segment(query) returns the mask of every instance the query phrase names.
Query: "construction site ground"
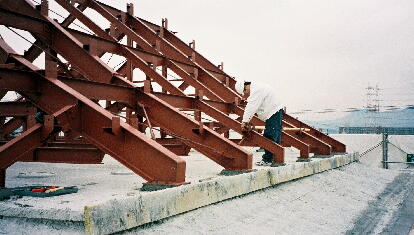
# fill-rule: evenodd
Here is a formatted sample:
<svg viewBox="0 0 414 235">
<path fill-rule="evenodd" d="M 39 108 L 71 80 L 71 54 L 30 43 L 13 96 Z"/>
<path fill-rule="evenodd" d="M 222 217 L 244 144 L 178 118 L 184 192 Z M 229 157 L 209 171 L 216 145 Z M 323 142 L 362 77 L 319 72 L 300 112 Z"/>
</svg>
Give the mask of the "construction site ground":
<svg viewBox="0 0 414 235">
<path fill-rule="evenodd" d="M 268 188 L 227 200 L 121 232 L 123 234 L 291 234 L 408 234 L 414 223 L 413 197 L 414 193 L 414 168 L 407 167 L 403 164 L 390 164 L 390 169 L 381 169 L 382 151 L 379 147 L 360 157 L 359 162 L 354 162 L 345 166 L 273 186 Z M 47 198 L 26 197 L 0 202 L 0 234 L 85 234 L 84 212 L 85 206 L 125 200 L 146 194 L 158 193 L 139 191 L 144 181 L 107 155 L 102 165 L 82 165 L 35 163 L 17 163 L 7 170 L 7 188 L 32 185 L 47 185 L 78 186 L 79 193 Z M 220 181 L 233 176 L 218 176 L 223 168 L 196 152 L 190 152 L 190 156 L 183 157 L 187 163 L 187 180 L 193 184 L 214 179 Z M 381 135 L 333 135 L 333 137 L 346 144 L 348 153 L 362 152 L 380 142 Z M 390 141 L 401 149 L 390 147 L 389 151 L 390 161 L 405 161 L 403 150 L 409 153 L 414 153 L 414 136 L 391 136 Z M 287 167 L 308 164 L 295 161 L 299 153 L 293 149 L 286 148 Z M 251 148 L 256 162 L 262 153 L 254 151 L 258 148 Z M 323 160 L 314 158 L 313 162 Z M 254 167 L 259 170 L 266 167 Z"/>
</svg>

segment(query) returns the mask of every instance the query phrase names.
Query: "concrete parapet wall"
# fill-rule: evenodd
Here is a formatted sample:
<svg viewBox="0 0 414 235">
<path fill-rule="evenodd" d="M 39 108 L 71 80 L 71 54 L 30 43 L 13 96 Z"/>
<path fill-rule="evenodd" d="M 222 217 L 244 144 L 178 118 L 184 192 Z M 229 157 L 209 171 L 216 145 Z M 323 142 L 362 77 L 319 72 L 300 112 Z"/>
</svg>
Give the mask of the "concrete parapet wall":
<svg viewBox="0 0 414 235">
<path fill-rule="evenodd" d="M 84 216 L 85 222 L 85 230 L 86 234 L 107 234 L 125 230 L 172 216 L 201 207 L 255 191 L 285 182 L 340 167 L 358 160 L 358 154 L 349 154 L 347 155 L 337 155 L 330 158 L 318 159 L 308 162 L 289 165 L 275 168 L 267 167 L 252 172 L 231 176 L 221 176 L 205 181 L 159 191 L 142 193 L 138 196 L 128 198 L 120 200 L 118 199 L 111 200 L 101 204 L 95 205 L 85 206 Z"/>
</svg>

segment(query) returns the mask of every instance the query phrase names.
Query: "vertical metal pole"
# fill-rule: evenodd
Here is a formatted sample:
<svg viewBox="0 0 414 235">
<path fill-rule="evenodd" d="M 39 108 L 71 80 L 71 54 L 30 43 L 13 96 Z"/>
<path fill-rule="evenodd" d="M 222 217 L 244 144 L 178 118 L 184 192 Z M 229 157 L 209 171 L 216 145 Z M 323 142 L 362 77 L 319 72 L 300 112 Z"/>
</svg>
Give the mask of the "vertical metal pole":
<svg viewBox="0 0 414 235">
<path fill-rule="evenodd" d="M 4 137 L 3 130 L 6 118 L 7 117 L 0 117 L 0 140 L 3 139 L 4 139 Z"/>
<path fill-rule="evenodd" d="M 388 169 L 388 162 L 387 164 L 388 158 L 388 135 L 387 133 L 383 133 L 383 139 L 382 143 L 383 151 L 383 167 L 384 169 Z"/>
<path fill-rule="evenodd" d="M 132 60 L 127 59 L 127 70 L 126 74 L 127 76 L 127 80 L 132 81 L 133 81 L 133 69 L 134 71 L 133 65 L 131 61 Z M 126 121 L 129 125 L 131 123 L 132 111 L 133 110 L 127 107 L 126 110 Z M 133 42 L 131 38 L 129 37 L 127 37 L 127 46 L 131 47 L 133 46 Z"/>
<path fill-rule="evenodd" d="M 5 187 L 6 173 L 6 169 L 0 169 L 0 188 L 4 188 Z"/>
<path fill-rule="evenodd" d="M 162 76 L 166 78 L 167 78 L 168 74 L 168 68 L 166 64 L 166 61 L 164 61 L 162 67 Z M 160 133 L 160 137 L 162 138 L 166 138 L 167 135 L 165 131 L 161 129 Z M 162 86 L 162 93 L 167 93 L 167 92 Z M 163 30 L 162 27 L 161 30 Z"/>
<path fill-rule="evenodd" d="M 127 80 L 132 81 L 133 81 L 134 69 L 133 65 L 130 59 L 127 59 L 127 70 L 126 74 L 127 76 Z M 132 109 L 128 108 L 126 108 L 126 122 L 129 124 L 131 124 L 132 114 Z M 132 3 L 130 4 L 127 3 L 127 7 L 126 5 L 128 15 L 133 16 L 134 14 L 134 7 Z M 127 36 L 127 46 L 132 47 L 133 47 L 133 40 L 130 38 L 132 37 Z M 127 18 L 125 14 L 123 20 L 125 20 L 123 23 L 125 24 L 126 18 Z"/>
</svg>

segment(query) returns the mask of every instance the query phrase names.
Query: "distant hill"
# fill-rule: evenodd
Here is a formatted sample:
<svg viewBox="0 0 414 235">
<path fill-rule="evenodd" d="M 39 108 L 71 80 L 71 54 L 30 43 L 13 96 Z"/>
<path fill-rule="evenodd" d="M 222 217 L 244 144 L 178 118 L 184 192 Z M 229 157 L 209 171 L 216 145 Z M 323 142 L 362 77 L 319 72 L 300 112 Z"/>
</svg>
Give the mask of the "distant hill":
<svg viewBox="0 0 414 235">
<path fill-rule="evenodd" d="M 340 126 L 345 127 L 364 127 L 366 124 L 366 119 L 370 114 L 375 118 L 377 125 L 383 127 L 414 127 L 414 107 L 404 109 L 388 111 L 371 114 L 364 110 L 352 112 L 345 116 L 341 118 L 333 120 L 317 121 L 305 121 L 305 123 L 317 128 L 322 128 L 323 132 L 334 133 L 338 133 L 338 129 Z"/>
</svg>

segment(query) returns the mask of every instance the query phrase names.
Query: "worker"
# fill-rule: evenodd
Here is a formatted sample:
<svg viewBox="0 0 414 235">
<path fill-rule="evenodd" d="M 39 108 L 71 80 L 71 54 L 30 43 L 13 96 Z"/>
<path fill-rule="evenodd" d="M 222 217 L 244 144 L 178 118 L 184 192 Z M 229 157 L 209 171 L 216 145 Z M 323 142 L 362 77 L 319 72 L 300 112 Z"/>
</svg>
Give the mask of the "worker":
<svg viewBox="0 0 414 235">
<path fill-rule="evenodd" d="M 243 131 L 248 131 L 252 128 L 250 122 L 256 112 L 259 119 L 265 122 L 265 129 L 263 135 L 267 138 L 279 144 L 281 143 L 281 138 L 283 111 L 281 103 L 275 91 L 268 85 L 257 82 L 241 81 L 237 81 L 235 87 L 237 92 L 243 95 L 243 99 L 247 99 L 247 104 L 243 116 L 241 127 Z M 259 166 L 268 166 L 272 165 L 273 159 L 274 157 L 272 153 L 266 150 L 261 161 L 255 163 Z"/>
</svg>

